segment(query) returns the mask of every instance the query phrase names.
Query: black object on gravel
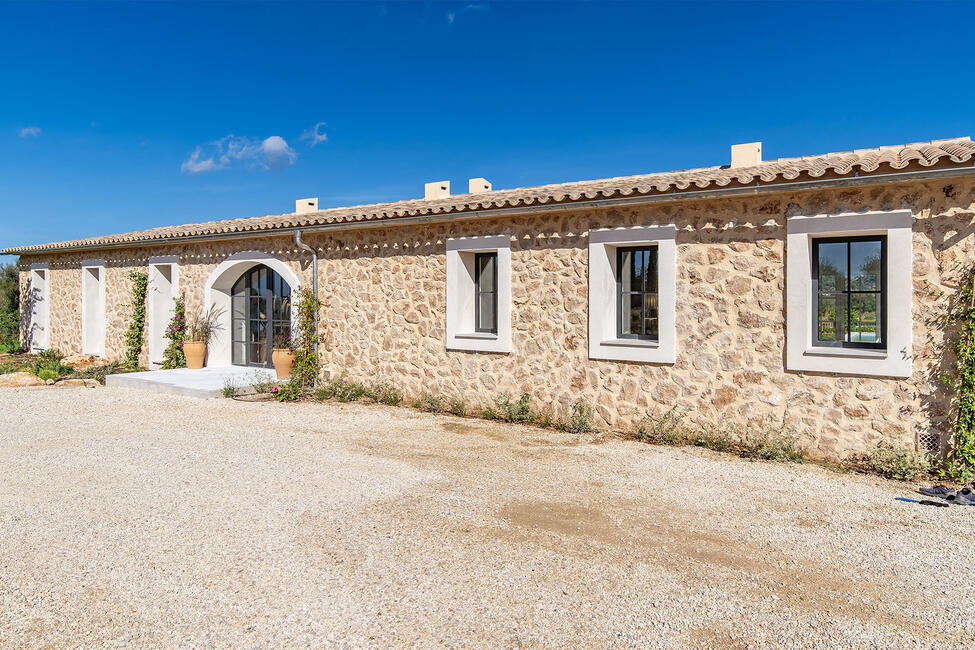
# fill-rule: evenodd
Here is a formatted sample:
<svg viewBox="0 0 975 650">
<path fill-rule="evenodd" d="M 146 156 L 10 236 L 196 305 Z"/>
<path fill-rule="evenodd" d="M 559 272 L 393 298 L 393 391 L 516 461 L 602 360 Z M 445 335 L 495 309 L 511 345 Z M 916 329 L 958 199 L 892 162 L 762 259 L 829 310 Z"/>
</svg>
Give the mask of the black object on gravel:
<svg viewBox="0 0 975 650">
<path fill-rule="evenodd" d="M 954 496 L 957 492 L 955 489 L 940 485 L 928 488 L 919 488 L 919 492 L 924 495 L 942 498 L 947 498 L 950 496 Z"/>
</svg>

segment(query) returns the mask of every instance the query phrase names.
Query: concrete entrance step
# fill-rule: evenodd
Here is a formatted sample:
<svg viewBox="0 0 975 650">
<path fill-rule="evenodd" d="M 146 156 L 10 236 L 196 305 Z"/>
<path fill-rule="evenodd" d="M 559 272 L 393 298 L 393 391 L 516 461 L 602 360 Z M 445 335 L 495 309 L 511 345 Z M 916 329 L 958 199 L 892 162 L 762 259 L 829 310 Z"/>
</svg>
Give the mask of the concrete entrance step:
<svg viewBox="0 0 975 650">
<path fill-rule="evenodd" d="M 259 380 L 275 380 L 276 375 L 273 369 L 231 366 L 214 368 L 158 370 L 106 376 L 106 387 L 128 388 L 202 398 L 223 397 L 223 388 L 231 382 L 238 388 L 249 387 Z"/>
</svg>

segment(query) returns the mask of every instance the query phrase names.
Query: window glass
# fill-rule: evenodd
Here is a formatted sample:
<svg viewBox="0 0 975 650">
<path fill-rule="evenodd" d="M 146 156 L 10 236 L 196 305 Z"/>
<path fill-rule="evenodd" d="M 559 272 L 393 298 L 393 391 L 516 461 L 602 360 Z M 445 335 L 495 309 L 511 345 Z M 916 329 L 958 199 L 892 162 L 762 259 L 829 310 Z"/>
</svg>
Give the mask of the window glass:
<svg viewBox="0 0 975 650">
<path fill-rule="evenodd" d="M 497 253 L 475 253 L 475 331 L 491 333 L 497 333 Z"/>
<path fill-rule="evenodd" d="M 884 310 L 885 294 L 883 266 L 885 257 L 886 237 L 874 237 L 832 238 L 814 241 L 814 293 L 815 311 L 814 336 L 817 344 L 847 347 L 883 347 Z"/>
<path fill-rule="evenodd" d="M 655 246 L 619 248 L 617 252 L 617 280 L 618 336 L 625 338 L 635 338 L 657 340 L 659 335 L 657 250 Z"/>
</svg>

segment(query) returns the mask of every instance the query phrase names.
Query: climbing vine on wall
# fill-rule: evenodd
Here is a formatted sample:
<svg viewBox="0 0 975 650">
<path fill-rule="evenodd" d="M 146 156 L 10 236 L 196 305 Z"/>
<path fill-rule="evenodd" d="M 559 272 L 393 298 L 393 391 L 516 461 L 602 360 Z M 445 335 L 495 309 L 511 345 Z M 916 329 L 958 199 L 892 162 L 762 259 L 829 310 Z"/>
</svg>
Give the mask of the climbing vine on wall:
<svg viewBox="0 0 975 650">
<path fill-rule="evenodd" d="M 143 337 L 146 319 L 146 297 L 148 281 L 148 276 L 145 272 L 131 271 L 129 276 L 133 283 L 132 292 L 132 317 L 126 337 L 126 365 L 131 368 L 138 368 L 143 342 Z"/>
<path fill-rule="evenodd" d="M 953 438 L 946 464 L 942 471 L 946 477 L 965 482 L 975 477 L 975 266 L 964 269 L 956 294 L 950 297 L 944 325 L 957 327 L 957 338 L 954 343 L 956 362 L 954 372 L 945 377 L 945 381 L 955 389 L 954 399 L 957 410 L 955 416 Z"/>
<path fill-rule="evenodd" d="M 319 365 L 315 350 L 316 334 L 316 316 L 321 304 L 312 291 L 303 287 L 299 292 L 299 298 L 295 307 L 297 314 L 293 349 L 295 360 L 292 372 L 292 380 L 302 387 L 308 387 L 313 386 L 318 373 Z"/>
<path fill-rule="evenodd" d="M 181 295 L 175 299 L 174 314 L 165 332 L 165 337 L 169 342 L 164 352 L 164 357 L 162 365 L 162 369 L 169 369 L 186 367 L 186 361 L 183 349 L 183 344 L 186 337 L 186 310 L 184 297 Z"/>
</svg>

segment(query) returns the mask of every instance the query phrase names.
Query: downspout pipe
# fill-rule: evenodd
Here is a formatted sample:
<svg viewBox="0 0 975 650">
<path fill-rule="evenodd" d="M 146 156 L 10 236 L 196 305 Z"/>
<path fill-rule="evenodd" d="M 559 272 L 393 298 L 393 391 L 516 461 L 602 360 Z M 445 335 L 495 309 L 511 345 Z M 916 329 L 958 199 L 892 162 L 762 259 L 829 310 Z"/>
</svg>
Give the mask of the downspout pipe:
<svg viewBox="0 0 975 650">
<path fill-rule="evenodd" d="M 319 330 L 318 325 L 319 316 L 318 297 L 317 251 L 313 248 L 305 243 L 301 240 L 301 233 L 297 228 L 294 231 L 295 242 L 298 247 L 306 252 L 310 253 L 312 258 L 312 289 L 313 295 L 316 301 L 316 307 L 314 315 L 314 337 L 313 348 L 316 360 L 316 364 L 319 360 L 318 351 Z M 316 374 L 313 385 L 317 386 L 318 375 Z"/>
</svg>

